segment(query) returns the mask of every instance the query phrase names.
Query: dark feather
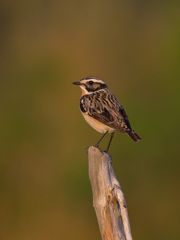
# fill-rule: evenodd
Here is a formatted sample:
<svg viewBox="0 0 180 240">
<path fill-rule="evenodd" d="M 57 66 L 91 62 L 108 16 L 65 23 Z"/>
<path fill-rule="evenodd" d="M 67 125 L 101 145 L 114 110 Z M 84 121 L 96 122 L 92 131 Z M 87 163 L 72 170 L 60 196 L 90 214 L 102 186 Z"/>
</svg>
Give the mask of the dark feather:
<svg viewBox="0 0 180 240">
<path fill-rule="evenodd" d="M 122 132 L 126 132 L 133 140 L 137 142 L 141 139 L 139 135 L 133 130 L 132 129 L 125 110 L 114 95 L 107 89 L 102 89 L 102 90 L 89 94 L 82 96 L 80 102 L 80 106 L 81 110 L 90 116 L 101 122 L 106 125 Z"/>
<path fill-rule="evenodd" d="M 83 101 L 83 103 L 86 107 L 87 111 L 86 113 L 90 116 L 110 127 L 121 131 L 126 132 L 127 130 L 131 130 L 131 127 L 126 113 L 122 106 L 119 103 L 115 96 L 110 93 L 108 89 L 104 90 L 102 88 L 102 90 L 91 94 L 85 95 L 81 97 L 81 104 Z"/>
<path fill-rule="evenodd" d="M 83 99 L 80 99 L 80 108 L 83 113 L 87 112 L 86 111 L 86 109 Z"/>
<path fill-rule="evenodd" d="M 136 142 L 140 141 L 141 139 L 141 137 L 135 132 L 133 131 L 135 130 L 132 130 L 127 132 L 130 137 Z"/>
</svg>

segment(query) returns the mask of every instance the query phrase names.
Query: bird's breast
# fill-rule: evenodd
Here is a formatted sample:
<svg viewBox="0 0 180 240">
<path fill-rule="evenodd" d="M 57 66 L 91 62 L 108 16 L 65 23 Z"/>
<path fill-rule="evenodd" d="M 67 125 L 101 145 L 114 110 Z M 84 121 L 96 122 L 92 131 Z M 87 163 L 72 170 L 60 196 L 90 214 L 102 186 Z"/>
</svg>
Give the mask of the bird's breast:
<svg viewBox="0 0 180 240">
<path fill-rule="evenodd" d="M 115 131 L 116 130 L 104 124 L 92 117 L 87 114 L 82 112 L 82 114 L 85 119 L 90 126 L 100 133 L 104 133 L 107 132 L 111 133 Z"/>
</svg>

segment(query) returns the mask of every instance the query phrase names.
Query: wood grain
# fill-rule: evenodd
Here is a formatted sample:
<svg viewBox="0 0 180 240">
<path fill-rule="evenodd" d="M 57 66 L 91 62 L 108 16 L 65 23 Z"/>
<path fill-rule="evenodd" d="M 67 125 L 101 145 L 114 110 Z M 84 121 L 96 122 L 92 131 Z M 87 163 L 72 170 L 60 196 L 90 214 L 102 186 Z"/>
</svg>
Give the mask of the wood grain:
<svg viewBox="0 0 180 240">
<path fill-rule="evenodd" d="M 88 150 L 89 172 L 89 176 L 91 184 L 93 196 L 93 206 L 94 206 L 101 234 L 102 240 L 132 240 L 130 225 L 129 223 L 127 207 L 123 192 L 113 170 L 111 157 L 105 152 L 101 152 L 97 147 L 91 146 Z"/>
</svg>

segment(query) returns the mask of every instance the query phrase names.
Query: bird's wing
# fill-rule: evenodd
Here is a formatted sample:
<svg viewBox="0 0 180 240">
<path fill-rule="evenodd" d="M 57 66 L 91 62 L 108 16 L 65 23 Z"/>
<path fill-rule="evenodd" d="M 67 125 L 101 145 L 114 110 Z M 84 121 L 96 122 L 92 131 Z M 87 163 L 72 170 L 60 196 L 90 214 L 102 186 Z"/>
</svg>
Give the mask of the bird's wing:
<svg viewBox="0 0 180 240">
<path fill-rule="evenodd" d="M 131 130 L 131 127 L 126 113 L 123 107 L 118 101 L 114 95 L 112 95 L 109 91 L 108 93 L 104 91 L 98 91 L 100 92 L 88 95 L 82 97 L 81 104 L 83 103 L 84 105 L 84 109 L 86 109 L 86 114 L 87 114 L 92 117 L 106 125 L 112 128 L 121 130 L 122 131 L 126 131 Z"/>
</svg>

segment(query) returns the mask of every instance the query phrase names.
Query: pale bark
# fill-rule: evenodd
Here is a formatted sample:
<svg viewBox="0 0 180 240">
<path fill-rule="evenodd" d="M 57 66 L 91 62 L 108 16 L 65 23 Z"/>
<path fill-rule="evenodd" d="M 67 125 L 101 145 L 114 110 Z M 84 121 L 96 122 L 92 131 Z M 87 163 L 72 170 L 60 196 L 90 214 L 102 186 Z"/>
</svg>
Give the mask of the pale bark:
<svg viewBox="0 0 180 240">
<path fill-rule="evenodd" d="M 92 146 L 88 148 L 89 170 L 89 175 L 92 189 L 93 197 L 93 205 L 95 209 L 98 222 L 101 234 L 102 240 L 132 240 L 127 208 L 125 199 L 120 185 L 114 173 L 112 165 L 111 157 L 105 152 L 101 152 L 98 148 Z"/>
</svg>

